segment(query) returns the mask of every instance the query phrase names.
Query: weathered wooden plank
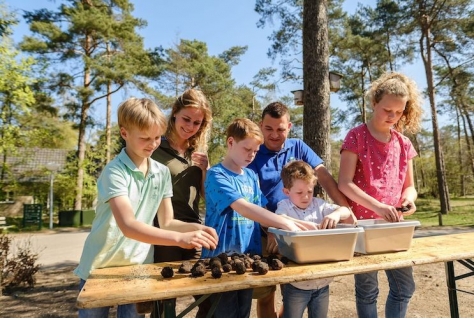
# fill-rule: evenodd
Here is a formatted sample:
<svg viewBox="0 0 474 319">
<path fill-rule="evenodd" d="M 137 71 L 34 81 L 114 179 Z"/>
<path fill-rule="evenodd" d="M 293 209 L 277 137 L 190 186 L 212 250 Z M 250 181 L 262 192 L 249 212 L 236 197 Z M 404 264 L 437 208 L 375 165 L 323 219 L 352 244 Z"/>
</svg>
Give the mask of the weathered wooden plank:
<svg viewBox="0 0 474 319">
<path fill-rule="evenodd" d="M 474 258 L 474 233 L 448 235 L 419 238 L 413 239 L 410 251 L 373 255 L 356 256 L 349 261 L 309 264 L 299 264 L 291 263 L 281 270 L 277 271 L 270 271 L 265 275 L 249 272 L 243 275 L 238 275 L 234 272 L 226 273 L 219 279 L 212 278 L 209 271 L 204 277 L 192 278 L 187 274 L 175 274 L 174 278 L 164 279 L 160 274 L 162 267 L 171 266 L 176 270 L 182 262 L 176 262 L 120 267 L 95 270 L 78 296 L 77 303 L 78 308 L 90 308 L 172 298 L 190 295 L 197 295 L 286 283 L 305 280 L 354 274 L 378 270 L 389 269 L 448 261 Z"/>
</svg>

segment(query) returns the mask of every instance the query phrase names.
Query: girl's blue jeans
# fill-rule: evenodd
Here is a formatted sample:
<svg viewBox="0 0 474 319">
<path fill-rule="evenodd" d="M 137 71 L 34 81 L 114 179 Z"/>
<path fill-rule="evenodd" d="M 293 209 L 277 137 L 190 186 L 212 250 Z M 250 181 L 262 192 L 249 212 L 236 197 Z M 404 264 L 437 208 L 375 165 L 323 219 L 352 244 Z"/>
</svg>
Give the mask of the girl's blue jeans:
<svg viewBox="0 0 474 319">
<path fill-rule="evenodd" d="M 282 285 L 283 309 L 283 318 L 302 318 L 306 307 L 308 310 L 308 318 L 327 318 L 329 299 L 329 285 L 319 289 L 304 290 L 297 288 L 290 284 Z"/>
<path fill-rule="evenodd" d="M 395 269 L 385 271 L 389 285 L 389 292 L 385 307 L 385 318 L 405 318 L 409 302 L 415 290 L 415 284 L 413 276 L 413 268 L 410 267 Z M 355 274 L 355 291 L 357 312 L 359 318 L 377 318 L 377 300 L 379 292 L 378 285 L 378 271 L 368 273 Z"/>
<path fill-rule="evenodd" d="M 106 307 L 95 308 L 85 309 L 79 309 L 78 318 L 108 318 L 110 309 L 112 307 L 108 306 Z M 140 315 L 137 313 L 135 303 L 122 305 L 117 306 L 117 318 L 144 318 L 144 315 Z M 86 281 L 81 279 L 79 286 L 79 291 L 81 291 Z"/>
</svg>

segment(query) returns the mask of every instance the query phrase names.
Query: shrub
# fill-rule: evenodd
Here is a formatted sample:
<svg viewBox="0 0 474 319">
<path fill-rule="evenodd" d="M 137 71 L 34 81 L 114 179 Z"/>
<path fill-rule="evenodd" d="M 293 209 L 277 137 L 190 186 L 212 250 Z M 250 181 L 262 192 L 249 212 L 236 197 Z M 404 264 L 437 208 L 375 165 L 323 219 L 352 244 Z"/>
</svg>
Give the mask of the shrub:
<svg viewBox="0 0 474 319">
<path fill-rule="evenodd" d="M 32 251 L 31 242 L 28 238 L 16 248 L 16 253 L 11 253 L 12 243 L 12 239 L 6 235 L 2 235 L 0 238 L 0 287 L 13 288 L 18 287 L 25 284 L 29 287 L 34 287 L 36 282 L 35 275 L 38 272 L 40 265 L 36 264 L 38 258 L 38 254 Z"/>
</svg>

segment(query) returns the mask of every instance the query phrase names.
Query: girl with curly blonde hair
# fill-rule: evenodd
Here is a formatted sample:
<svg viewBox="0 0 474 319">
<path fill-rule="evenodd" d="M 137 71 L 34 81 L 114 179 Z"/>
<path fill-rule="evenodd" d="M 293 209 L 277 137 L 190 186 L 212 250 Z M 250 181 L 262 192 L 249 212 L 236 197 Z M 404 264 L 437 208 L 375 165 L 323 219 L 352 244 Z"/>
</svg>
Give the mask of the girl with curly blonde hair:
<svg viewBox="0 0 474 319">
<path fill-rule="evenodd" d="M 399 72 L 388 72 L 372 83 L 366 95 L 373 109 L 372 117 L 369 121 L 350 130 L 347 135 L 341 148 L 340 169 L 338 187 L 347 197 L 352 210 L 358 220 L 369 219 L 383 219 L 388 222 L 400 222 L 404 216 L 413 214 L 416 210 L 415 201 L 418 195 L 414 185 L 413 168 L 413 159 L 417 154 L 410 140 L 401 133 L 405 132 L 414 133 L 420 130 L 422 112 L 420 94 L 414 81 Z M 386 270 L 390 289 L 385 306 L 385 318 L 400 318 L 405 317 L 409 302 L 415 290 L 412 266 L 405 268 Z M 359 318 L 377 318 L 378 278 L 378 271 L 355 275 L 356 306 Z"/>
</svg>

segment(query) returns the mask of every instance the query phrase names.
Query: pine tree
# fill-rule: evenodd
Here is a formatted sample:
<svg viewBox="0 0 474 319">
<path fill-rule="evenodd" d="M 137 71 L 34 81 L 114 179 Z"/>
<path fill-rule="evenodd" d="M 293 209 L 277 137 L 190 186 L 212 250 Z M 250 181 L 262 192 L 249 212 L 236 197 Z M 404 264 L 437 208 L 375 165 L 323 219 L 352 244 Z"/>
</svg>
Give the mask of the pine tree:
<svg viewBox="0 0 474 319">
<path fill-rule="evenodd" d="M 159 72 L 151 54 L 145 51 L 142 38 L 137 34 L 136 29 L 145 26 L 145 22 L 132 16 L 133 6 L 128 0 L 67 0 L 62 3 L 56 11 L 43 9 L 31 12 L 26 12 L 24 16 L 34 35 L 25 37 L 21 45 L 24 50 L 38 55 L 48 60 L 54 68 L 51 77 L 58 94 L 64 100 L 64 104 L 69 110 L 70 119 L 74 121 L 78 127 L 76 196 L 74 210 L 82 210 L 82 191 L 85 171 L 86 133 L 87 128 L 95 124 L 90 115 L 91 108 L 99 102 L 127 85 L 132 85 L 150 94 L 154 93 L 142 79 L 146 77 L 156 76 Z M 114 86 L 109 92 L 106 87 L 109 82 Z"/>
</svg>

